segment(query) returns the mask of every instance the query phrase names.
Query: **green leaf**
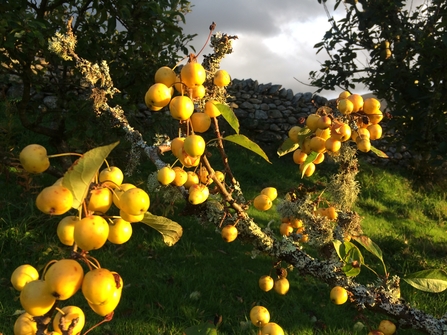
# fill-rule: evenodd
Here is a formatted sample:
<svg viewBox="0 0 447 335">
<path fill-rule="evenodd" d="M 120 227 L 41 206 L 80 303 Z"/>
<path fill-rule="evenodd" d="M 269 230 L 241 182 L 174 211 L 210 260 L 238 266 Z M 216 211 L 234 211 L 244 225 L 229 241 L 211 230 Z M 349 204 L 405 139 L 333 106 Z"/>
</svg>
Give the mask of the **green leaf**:
<svg viewBox="0 0 447 335">
<path fill-rule="evenodd" d="M 360 251 L 357 246 L 352 243 L 347 241 L 343 242 L 336 240 L 334 240 L 333 243 L 335 249 L 339 257 L 343 261 L 344 265 L 342 269 L 347 276 L 357 276 L 360 272 L 360 266 L 364 264 L 364 259 Z"/>
<path fill-rule="evenodd" d="M 73 203 L 72 208 L 79 209 L 87 195 L 91 183 L 101 167 L 103 165 L 104 161 L 110 153 L 119 143 L 119 141 L 109 145 L 98 147 L 87 152 L 75 162 L 65 174 L 62 181 L 62 185 L 70 190 L 73 195 Z"/>
<path fill-rule="evenodd" d="M 373 146 L 372 145 L 370 150 L 378 156 L 378 157 L 383 158 L 389 158 L 386 153 L 378 149 Z"/>
<path fill-rule="evenodd" d="M 222 104 L 216 104 L 216 106 L 219 110 L 224 118 L 235 131 L 238 135 L 239 133 L 239 121 L 231 108 L 226 105 Z"/>
<path fill-rule="evenodd" d="M 421 290 L 426 292 L 437 293 L 441 292 L 447 289 L 447 273 L 443 271 L 438 269 L 432 270 L 425 270 L 414 273 L 408 275 L 403 278 L 406 282 L 417 289 Z"/>
<path fill-rule="evenodd" d="M 360 235 L 362 236 L 352 236 L 351 238 L 355 241 L 359 243 L 361 245 L 368 251 L 378 258 L 383 262 L 383 257 L 382 252 L 379 246 L 371 240 L 368 236 L 364 235 Z"/>
<path fill-rule="evenodd" d="M 197 325 L 190 327 L 185 330 L 183 334 L 186 335 L 217 335 L 217 331 L 216 327 L 208 323 L 204 323 L 204 324 Z"/>
<path fill-rule="evenodd" d="M 179 241 L 183 233 L 182 226 L 175 222 L 167 218 L 162 216 L 158 216 L 154 215 L 149 212 L 146 212 L 142 221 L 141 222 L 145 224 L 158 231 L 163 237 L 164 243 L 168 246 L 172 246 Z"/>
<path fill-rule="evenodd" d="M 278 149 L 277 152 L 278 156 L 280 157 L 294 151 L 299 148 L 299 144 L 294 142 L 289 138 L 287 138 L 281 145 Z"/>
<path fill-rule="evenodd" d="M 310 154 L 308 154 L 306 159 L 304 163 L 303 161 L 303 166 L 301 178 L 303 178 L 305 174 L 305 172 L 308 166 L 314 161 L 318 154 L 318 153 L 312 151 Z"/>
<path fill-rule="evenodd" d="M 244 135 L 238 134 L 234 134 L 236 135 L 230 135 L 223 138 L 221 139 L 226 140 L 235 143 L 252 151 L 259 155 L 263 158 L 268 162 L 271 163 L 268 158 L 264 151 L 259 147 L 259 145 L 249 139 Z"/>
<path fill-rule="evenodd" d="M 342 269 L 346 276 L 349 277 L 353 277 L 357 276 L 360 272 L 361 270 L 359 266 L 355 267 L 351 264 L 345 264 Z"/>
</svg>

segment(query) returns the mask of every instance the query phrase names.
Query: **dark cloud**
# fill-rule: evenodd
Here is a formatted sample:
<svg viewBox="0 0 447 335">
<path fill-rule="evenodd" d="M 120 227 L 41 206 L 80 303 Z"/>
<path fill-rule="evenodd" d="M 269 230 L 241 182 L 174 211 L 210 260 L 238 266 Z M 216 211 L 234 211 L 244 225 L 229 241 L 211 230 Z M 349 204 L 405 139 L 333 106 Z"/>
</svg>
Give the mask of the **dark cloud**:
<svg viewBox="0 0 447 335">
<path fill-rule="evenodd" d="M 318 70 L 319 66 L 318 59 L 323 60 L 323 55 L 317 57 L 312 46 L 320 41 L 324 33 L 329 27 L 324 9 L 316 0 L 284 0 L 275 2 L 271 0 L 192 0 L 192 12 L 186 15 L 186 25 L 184 29 L 186 33 L 198 33 L 193 43 L 197 51 L 201 49 L 206 40 L 209 25 L 214 21 L 217 25 L 216 31 L 240 37 L 234 44 L 234 53 L 226 57 L 220 66 L 228 71 L 233 78 L 244 79 L 251 78 L 256 80 L 260 83 L 269 83 L 280 84 L 286 88 L 290 88 L 296 93 L 316 90 L 299 83 L 294 77 L 303 82 L 308 82 L 308 75 L 311 70 Z M 208 46 L 204 51 L 205 54 L 210 53 Z M 316 26 L 323 27 L 316 30 Z"/>
</svg>

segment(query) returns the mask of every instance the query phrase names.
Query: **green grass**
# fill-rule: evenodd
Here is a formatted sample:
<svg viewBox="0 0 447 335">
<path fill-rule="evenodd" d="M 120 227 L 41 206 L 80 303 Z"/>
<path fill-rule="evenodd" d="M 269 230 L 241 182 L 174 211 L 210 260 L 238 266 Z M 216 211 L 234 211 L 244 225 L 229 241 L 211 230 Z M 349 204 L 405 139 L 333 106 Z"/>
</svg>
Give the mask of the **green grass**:
<svg viewBox="0 0 447 335">
<path fill-rule="evenodd" d="M 257 285 L 258 277 L 271 272 L 274 260 L 261 254 L 253 259 L 251 246 L 240 242 L 224 243 L 215 227 L 180 214 L 181 206 L 173 218 L 184 227 L 184 235 L 174 247 L 166 247 L 157 232 L 139 223 L 133 225 L 134 233 L 131 240 L 122 246 L 107 244 L 100 250 L 91 253 L 106 268 L 119 272 L 124 280 L 123 296 L 112 321 L 93 330 L 90 334 L 130 334 L 134 335 L 161 334 L 181 334 L 188 327 L 213 320 L 216 315 L 223 316 L 219 334 L 256 334 L 255 328 L 247 323 L 251 306 L 261 304 L 270 309 L 272 321 L 279 323 L 288 335 L 309 334 L 354 334 L 353 327 L 358 320 L 376 326 L 383 316 L 358 311 L 350 305 L 335 306 L 329 302 L 329 286 L 308 277 L 303 277 L 294 271 L 289 272 L 290 292 L 284 297 L 271 292 L 261 292 Z M 424 191 L 411 177 L 394 168 L 379 168 L 362 164 L 359 179 L 363 190 L 355 208 L 363 218 L 363 229 L 382 249 L 389 272 L 400 276 L 424 269 L 445 268 L 447 207 L 444 190 L 434 188 Z M 34 201 L 38 188 L 51 183 L 54 178 L 47 176 L 35 176 L 32 182 L 37 188 L 25 189 L 17 183 L 23 179 L 13 171 L 3 169 L 0 178 L 0 252 L 0 334 L 11 335 L 15 319 L 14 312 L 20 308 L 19 295 L 10 285 L 9 278 L 13 270 L 21 264 L 30 263 L 41 271 L 48 261 L 68 256 L 70 250 L 59 243 L 56 236 L 56 227 L 59 217 L 50 218 L 35 210 Z M 302 183 L 323 187 L 335 166 L 327 161 L 318 166 L 316 176 L 301 181 L 298 168 L 289 155 L 278 159 L 272 150 L 267 150 L 273 164 L 269 164 L 259 157 L 234 145 L 228 145 L 231 166 L 243 189 L 246 199 L 252 199 L 266 186 L 276 186 L 280 196 Z M 417 291 L 402 281 L 402 296 L 414 306 L 439 317 L 445 313 L 446 294 L 430 294 Z M 102 319 L 90 311 L 81 294 L 77 293 L 74 297 L 60 305 L 75 304 L 86 310 L 88 327 Z M 264 213 L 250 208 L 249 212 L 262 227 L 274 219 L 273 228 L 278 226 L 279 218 L 273 209 Z M 142 184 L 147 176 L 149 163 L 145 162 L 140 172 L 128 181 Z M 380 264 L 372 257 L 365 255 L 368 263 L 380 273 Z M 374 277 L 364 268 L 358 280 L 364 282 Z M 211 159 L 216 169 L 223 168 L 215 151 Z M 415 330 L 399 330 L 399 334 L 415 334 Z M 12 147 L 12 152 L 17 154 L 17 149 Z"/>
</svg>

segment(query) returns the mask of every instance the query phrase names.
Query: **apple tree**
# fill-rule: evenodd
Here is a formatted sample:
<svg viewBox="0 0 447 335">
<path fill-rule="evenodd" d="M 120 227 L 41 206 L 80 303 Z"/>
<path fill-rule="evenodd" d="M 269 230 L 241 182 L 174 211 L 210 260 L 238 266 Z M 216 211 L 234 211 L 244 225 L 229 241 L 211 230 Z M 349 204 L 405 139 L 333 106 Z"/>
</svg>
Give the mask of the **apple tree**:
<svg viewBox="0 0 447 335">
<path fill-rule="evenodd" d="M 373 0 L 337 1 L 317 0 L 329 11 L 327 7 L 334 3 L 334 8 L 344 6 L 346 10 L 345 17 L 338 21 L 329 16 L 330 28 L 323 37 L 322 41 L 314 45 L 318 53 L 324 50 L 329 57 L 321 65 L 320 70 L 310 72 L 310 83 L 320 90 L 333 90 L 337 87 L 347 90 L 353 90 L 357 87 L 365 87 L 382 99 L 386 100 L 391 118 L 388 123 L 397 132 L 394 138 L 409 146 L 424 159 L 429 159 L 434 163 L 440 163 L 443 159 L 440 155 L 447 150 L 446 136 L 447 132 L 447 121 L 445 96 L 447 92 L 447 86 L 445 81 L 447 65 L 445 55 L 447 48 L 445 32 L 445 21 L 447 13 L 447 5 L 444 1 L 436 0 L 418 2 L 398 0 Z"/>
<path fill-rule="evenodd" d="M 328 155 L 339 164 L 339 171 L 331 178 L 325 191 L 329 196 L 301 187 L 291 190 L 277 206 L 280 223 L 280 237 L 269 228 L 262 228 L 247 214 L 247 207 L 253 206 L 260 211 L 269 210 L 278 193 L 271 187 L 265 188 L 252 200 L 245 199 L 237 178 L 231 171 L 232 157 L 225 152 L 225 143 L 232 142 L 256 153 L 268 161 L 268 157 L 258 145 L 240 133 L 239 123 L 234 113 L 226 104 L 226 87 L 231 81 L 228 73 L 220 68 L 220 60 L 232 51 L 231 41 L 237 37 L 219 33 L 213 34 L 215 23 L 210 26 L 210 43 L 214 51 L 202 64 L 197 63 L 197 55 L 191 54 L 180 69 L 163 66 L 154 72 L 155 83 L 151 85 L 144 96 L 145 103 L 155 113 L 164 110 L 178 122 L 178 131 L 168 136 L 159 136 L 150 144 L 130 123 L 122 106 L 109 104 L 109 100 L 116 92 L 107 62 L 94 63 L 76 54 L 76 39 L 69 20 L 66 34 L 58 34 L 50 40 L 50 50 L 74 62 L 93 91 L 93 108 L 96 115 L 108 114 L 125 133 L 134 153 L 144 152 L 158 169 L 148 177 L 147 191 L 124 182 L 120 168 L 109 166 L 106 159 L 117 143 L 95 148 L 80 156 L 61 179 L 41 191 L 36 200 L 36 206 L 43 212 L 54 215 L 62 215 L 72 208 L 79 214 L 60 224 L 59 238 L 73 246 L 73 259 L 56 261 L 45 269 L 44 279 L 36 279 L 34 270 L 26 266 L 15 270 L 34 277 L 26 284 L 15 271 L 10 281 L 21 290 L 20 301 L 27 314 L 16 322 L 23 327 L 36 327 L 38 334 L 44 333 L 58 300 L 69 299 L 77 290 L 81 290 L 90 307 L 109 322 L 119 302 L 124 279 L 116 272 L 103 268 L 92 255 L 109 240 L 113 243 L 123 243 L 119 236 L 129 237 L 130 222 L 141 222 L 159 231 L 167 245 L 175 244 L 182 236 L 182 227 L 166 217 L 152 215 L 149 210 L 151 198 L 165 199 L 168 204 L 178 199 L 187 199 L 188 206 L 195 206 L 195 213 L 221 229 L 222 238 L 229 243 L 239 238 L 253 245 L 253 254 L 264 253 L 276 260 L 276 278 L 260 277 L 259 286 L 264 291 L 273 289 L 280 294 L 287 294 L 289 287 L 287 271 L 291 266 L 302 275 L 309 275 L 333 287 L 328 295 L 335 304 L 350 303 L 360 309 L 369 309 L 397 320 L 399 327 L 413 328 L 431 334 L 444 334 L 447 327 L 446 318 L 438 319 L 409 305 L 400 295 L 400 278 L 388 272 L 380 247 L 362 232 L 360 216 L 352 209 L 360 188 L 355 179 L 358 169 L 356 154 L 358 150 L 384 156 L 374 145 L 383 116 L 377 99 L 364 100 L 357 94 L 344 91 L 339 98 L 338 108 L 323 107 L 307 117 L 305 127 L 294 126 L 289 132 L 289 137 L 278 149 L 279 156 L 293 152 L 295 162 L 299 165 L 303 177 L 309 177 Z M 432 292 L 441 292 L 447 288 L 447 274 L 438 270 L 428 270 L 407 276 L 403 279 L 415 287 Z M 43 172 L 49 167 L 49 159 L 60 155 L 48 155 L 43 147 L 32 144 L 21 152 L 21 165 L 30 172 Z M 280 325 L 270 321 L 268 310 L 256 305 L 250 313 L 251 322 L 260 329 L 260 334 L 285 334 Z M 72 332 L 77 323 L 84 320 L 78 309 L 61 312 L 70 322 L 63 334 Z M 363 270 L 372 270 L 377 276 L 377 280 L 366 285 L 358 282 L 355 277 Z M 217 149 L 222 159 L 223 171 L 217 171 L 208 158 L 208 150 Z M 365 262 L 364 253 L 369 253 L 381 261 L 382 271 L 375 271 Z M 395 329 L 394 323 L 387 321 L 379 326 L 379 330 L 392 334 Z M 164 162 L 160 153 L 171 153 L 176 159 L 172 166 Z M 228 135 L 220 130 L 220 121 L 228 123 L 234 133 Z M 319 257 L 310 256 L 308 245 L 320 250 Z M 89 269 L 87 273 L 81 273 L 78 262 L 85 262 Z M 137 164 L 139 155 L 130 155 L 129 164 Z M 67 321 L 55 316 L 61 326 Z"/>
<path fill-rule="evenodd" d="M 90 125 L 98 122 L 89 111 L 90 105 L 85 103 L 85 98 L 76 94 L 78 88 L 84 87 L 79 73 L 71 71 L 72 62 L 56 56 L 48 50 L 48 40 L 66 24 L 67 17 L 73 17 L 73 30 L 77 36 L 77 47 L 81 56 L 87 57 L 94 62 L 99 62 L 104 59 L 109 59 L 109 70 L 123 94 L 115 96 L 127 109 L 134 109 L 146 85 L 153 81 L 152 74 L 161 64 L 175 64 L 182 53 L 188 54 L 188 44 L 193 36 L 183 34 L 180 22 L 184 22 L 184 16 L 189 10 L 190 3 L 186 0 L 174 1 L 170 0 L 154 1 L 97 1 L 87 0 L 65 1 L 3 1 L 0 7 L 2 15 L 0 22 L 0 75 L 6 83 L 11 76 L 19 78 L 23 88 L 13 97 L 12 107 L 25 128 L 36 133 L 49 137 L 52 144 L 57 147 L 59 152 L 65 152 L 69 146 L 67 141 L 76 137 L 72 134 L 83 132 L 98 141 L 98 129 Z M 57 99 L 55 108 L 43 109 L 41 102 L 31 97 L 41 96 L 43 92 L 52 92 Z M 105 130 L 111 137 L 110 126 L 106 120 L 102 120 Z M 84 146 L 82 142 L 72 143 L 78 147 Z"/>
</svg>

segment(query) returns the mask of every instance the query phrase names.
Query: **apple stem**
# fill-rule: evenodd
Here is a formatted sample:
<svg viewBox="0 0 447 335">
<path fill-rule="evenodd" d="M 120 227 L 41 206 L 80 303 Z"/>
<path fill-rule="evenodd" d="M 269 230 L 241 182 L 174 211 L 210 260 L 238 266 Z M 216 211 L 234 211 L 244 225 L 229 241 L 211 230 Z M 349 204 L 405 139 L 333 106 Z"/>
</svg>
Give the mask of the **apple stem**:
<svg viewBox="0 0 447 335">
<path fill-rule="evenodd" d="M 68 152 L 70 153 L 64 153 L 49 155 L 46 157 L 51 158 L 67 156 L 77 156 L 82 157 L 83 155 L 79 153 L 74 153 Z"/>
</svg>

